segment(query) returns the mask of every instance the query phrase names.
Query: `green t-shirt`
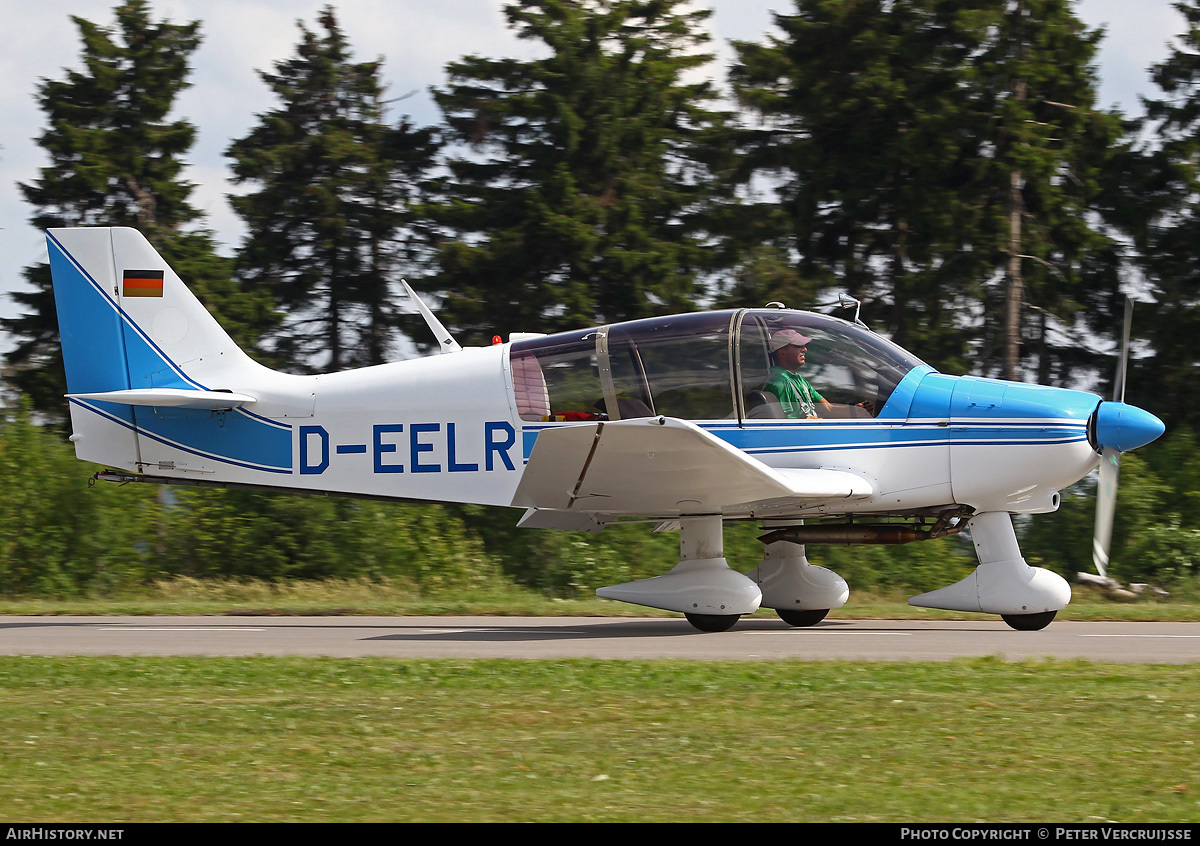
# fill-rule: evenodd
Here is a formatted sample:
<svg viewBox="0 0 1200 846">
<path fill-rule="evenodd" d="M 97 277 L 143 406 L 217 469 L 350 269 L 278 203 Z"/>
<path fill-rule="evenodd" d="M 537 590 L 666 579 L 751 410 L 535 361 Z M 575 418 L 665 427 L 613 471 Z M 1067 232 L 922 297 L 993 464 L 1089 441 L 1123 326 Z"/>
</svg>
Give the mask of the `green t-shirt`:
<svg viewBox="0 0 1200 846">
<path fill-rule="evenodd" d="M 791 418 L 814 418 L 818 416 L 816 412 L 817 405 L 823 398 L 801 375 L 778 367 L 772 367 L 764 387 L 779 399 L 786 417 Z"/>
</svg>

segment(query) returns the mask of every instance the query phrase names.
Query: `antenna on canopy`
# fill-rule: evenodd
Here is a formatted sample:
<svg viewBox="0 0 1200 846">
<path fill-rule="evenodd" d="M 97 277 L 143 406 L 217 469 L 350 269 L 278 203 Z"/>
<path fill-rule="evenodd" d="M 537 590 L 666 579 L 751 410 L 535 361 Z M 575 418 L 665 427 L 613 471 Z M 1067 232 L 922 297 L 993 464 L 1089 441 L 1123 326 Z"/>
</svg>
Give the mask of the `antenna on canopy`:
<svg viewBox="0 0 1200 846">
<path fill-rule="evenodd" d="M 429 308 L 423 302 L 405 280 L 400 279 L 408 296 L 413 300 L 425 321 L 438 341 L 443 353 L 461 351 L 462 347 L 457 343 Z"/>
</svg>

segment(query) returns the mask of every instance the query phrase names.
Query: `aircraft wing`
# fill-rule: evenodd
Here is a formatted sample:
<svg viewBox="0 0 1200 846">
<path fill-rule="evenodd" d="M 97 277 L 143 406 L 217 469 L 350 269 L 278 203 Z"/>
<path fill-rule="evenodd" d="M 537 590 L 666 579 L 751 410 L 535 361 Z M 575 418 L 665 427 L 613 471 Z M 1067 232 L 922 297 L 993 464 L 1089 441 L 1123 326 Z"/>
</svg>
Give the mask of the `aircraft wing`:
<svg viewBox="0 0 1200 846">
<path fill-rule="evenodd" d="M 871 496 L 873 487 L 861 477 L 845 471 L 821 469 L 774 469 L 692 423 L 674 418 L 655 417 L 550 428 L 540 431 L 512 504 L 536 509 L 650 516 L 677 516 L 681 514 L 717 514 L 752 503 L 789 498 L 816 500 Z"/>
</svg>

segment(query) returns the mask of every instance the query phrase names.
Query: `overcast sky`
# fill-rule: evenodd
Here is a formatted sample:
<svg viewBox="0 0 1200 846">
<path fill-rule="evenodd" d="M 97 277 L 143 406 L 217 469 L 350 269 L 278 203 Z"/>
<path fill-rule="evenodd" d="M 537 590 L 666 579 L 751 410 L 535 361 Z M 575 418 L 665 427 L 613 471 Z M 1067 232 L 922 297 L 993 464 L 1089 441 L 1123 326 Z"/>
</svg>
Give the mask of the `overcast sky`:
<svg viewBox="0 0 1200 846">
<path fill-rule="evenodd" d="M 198 185 L 192 202 L 203 211 L 227 254 L 239 243 L 243 230 L 224 197 L 232 190 L 224 151 L 232 139 L 243 137 L 256 122 L 256 115 L 277 106 L 256 73 L 294 54 L 299 35 L 297 20 L 318 31 L 317 14 L 330 0 L 152 0 L 153 18 L 182 22 L 201 20 L 203 42 L 191 58 L 190 88 L 178 100 L 172 117 L 185 117 L 198 127 L 198 140 L 187 159 L 192 165 L 185 177 Z M 17 310 L 6 293 L 22 288 L 21 268 L 45 259 L 44 236 L 27 223 L 32 211 L 18 192 L 17 183 L 34 180 L 46 159 L 34 140 L 45 128 L 45 119 L 34 99 L 39 78 L 62 79 L 66 68 L 78 68 L 81 45 L 71 14 L 109 26 L 117 0 L 0 0 L 0 245 L 0 315 L 12 316 Z M 422 126 L 436 123 L 439 116 L 427 92 L 431 86 L 443 86 L 445 63 L 471 53 L 491 57 L 533 55 L 536 46 L 516 40 L 504 25 L 502 0 L 340 0 L 332 3 L 357 60 L 384 59 L 383 75 L 392 97 L 416 93 L 393 107 Z M 1102 106 L 1120 105 L 1128 113 L 1137 112 L 1138 94 L 1154 94 L 1146 69 L 1166 56 L 1167 43 L 1182 29 L 1183 20 L 1167 0 L 1077 0 L 1077 13 L 1090 26 L 1107 27 L 1099 58 Z M 694 6 L 715 9 L 710 24 L 721 66 L 729 64 L 728 39 L 756 40 L 772 28 L 771 12 L 792 10 L 792 0 L 694 0 Z M 722 78 L 724 67 L 717 67 L 712 77 Z M 0 353 L 10 347 L 0 335 Z"/>
</svg>

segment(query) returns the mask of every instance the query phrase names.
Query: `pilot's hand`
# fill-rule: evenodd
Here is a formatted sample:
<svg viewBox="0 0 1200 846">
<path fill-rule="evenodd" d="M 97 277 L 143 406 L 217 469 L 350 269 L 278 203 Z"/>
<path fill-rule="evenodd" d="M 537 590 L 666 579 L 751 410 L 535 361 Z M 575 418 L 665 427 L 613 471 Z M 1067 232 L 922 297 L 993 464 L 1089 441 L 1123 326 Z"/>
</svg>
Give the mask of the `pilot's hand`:
<svg viewBox="0 0 1200 846">
<path fill-rule="evenodd" d="M 869 413 L 874 414 L 874 403 L 870 401 L 863 401 L 857 404 L 857 406 L 865 410 Z"/>
</svg>

